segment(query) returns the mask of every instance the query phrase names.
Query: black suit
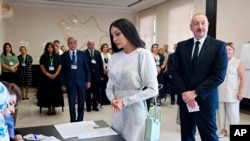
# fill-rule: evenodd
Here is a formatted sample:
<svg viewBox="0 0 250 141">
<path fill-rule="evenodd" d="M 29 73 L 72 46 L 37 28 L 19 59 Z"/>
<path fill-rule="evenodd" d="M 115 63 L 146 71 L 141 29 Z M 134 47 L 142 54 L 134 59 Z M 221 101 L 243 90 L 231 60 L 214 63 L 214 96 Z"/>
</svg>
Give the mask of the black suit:
<svg viewBox="0 0 250 141">
<path fill-rule="evenodd" d="M 173 72 L 173 77 L 177 92 L 178 96 L 178 103 L 180 107 L 181 131 L 182 141 L 194 141 L 195 130 L 197 125 L 202 140 L 213 141 L 217 141 L 218 139 L 216 132 L 217 128 L 216 123 L 216 110 L 218 107 L 218 94 L 217 87 L 223 82 L 225 77 L 228 59 L 227 57 L 226 46 L 224 42 L 215 39 L 207 36 L 204 42 L 196 62 L 192 70 L 192 49 L 194 45 L 194 39 L 192 38 L 182 42 L 178 43 L 177 48 L 175 54 L 175 58 Z M 195 99 L 200 107 L 200 111 L 196 112 L 189 113 L 186 104 L 182 99 L 182 93 L 187 91 L 191 91 L 194 90 L 198 96 Z"/>
<path fill-rule="evenodd" d="M 91 111 L 91 106 L 93 106 L 93 109 L 97 109 L 98 103 L 98 101 L 102 100 L 100 98 L 101 95 L 100 90 L 101 77 L 102 79 L 104 76 L 104 72 L 103 63 L 100 52 L 96 50 L 93 51 L 94 55 L 92 55 L 91 56 L 89 48 L 84 51 L 85 55 L 86 53 L 88 65 L 90 69 L 91 75 L 91 86 L 90 88 L 86 90 L 86 104 L 88 112 L 90 109 Z"/>
<path fill-rule="evenodd" d="M 176 94 L 172 78 L 173 69 L 174 57 L 174 55 L 176 54 L 173 53 L 169 54 L 167 66 L 167 77 L 169 78 L 167 78 L 169 81 L 168 80 L 169 84 L 169 90 L 171 98 L 171 103 L 173 102 L 174 104 L 175 100 L 175 94 Z"/>
</svg>

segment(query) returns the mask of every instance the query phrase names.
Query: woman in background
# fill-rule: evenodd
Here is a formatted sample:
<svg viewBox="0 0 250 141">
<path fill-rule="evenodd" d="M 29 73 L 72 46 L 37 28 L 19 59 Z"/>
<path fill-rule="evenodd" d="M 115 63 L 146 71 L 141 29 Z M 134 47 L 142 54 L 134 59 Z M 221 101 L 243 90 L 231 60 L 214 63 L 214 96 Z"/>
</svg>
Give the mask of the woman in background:
<svg viewBox="0 0 250 141">
<path fill-rule="evenodd" d="M 28 95 L 29 89 L 30 84 L 31 86 L 32 78 L 32 64 L 33 60 L 31 56 L 27 54 L 27 50 L 25 46 L 21 46 L 20 49 L 19 48 L 21 54 L 17 57 L 20 65 L 19 64 L 18 71 L 18 85 L 20 86 L 22 94 L 22 99 L 25 100 L 25 99 L 27 100 L 29 99 Z"/>
<path fill-rule="evenodd" d="M 62 46 L 60 47 L 63 52 L 66 52 L 67 50 L 67 49 L 64 45 L 60 45 Z"/>
<path fill-rule="evenodd" d="M 51 42 L 49 42 L 45 45 L 44 52 L 40 58 L 40 68 L 42 72 L 41 80 L 41 84 L 39 89 L 37 93 L 38 99 L 38 106 L 43 107 L 47 107 L 48 109 L 47 115 L 55 115 L 56 113 L 55 107 L 62 106 L 63 108 L 64 104 L 63 94 L 60 87 L 60 79 L 59 75 L 61 71 L 61 60 L 59 54 L 56 53 L 56 50 L 54 46 Z"/>
<path fill-rule="evenodd" d="M 101 82 L 101 92 L 102 104 L 106 105 L 109 104 L 110 104 L 110 102 L 107 97 L 106 94 L 105 89 L 106 91 L 106 87 L 108 80 L 108 65 L 111 58 L 111 54 L 108 53 L 108 49 L 109 47 L 107 43 L 103 43 L 100 48 L 101 51 L 101 55 L 103 63 L 104 71 L 104 78 Z"/>
<path fill-rule="evenodd" d="M 243 91 L 245 84 L 245 77 L 246 79 L 245 72 L 243 62 L 238 59 L 234 57 L 235 48 L 233 47 L 233 43 L 227 43 L 226 46 L 228 58 L 228 65 L 225 79 L 223 83 L 219 86 L 219 108 L 217 112 L 218 118 L 218 129 L 221 130 L 218 136 L 219 138 L 223 137 L 230 134 L 229 128 L 231 124 L 236 124 L 236 125 L 240 123 L 240 115 L 239 108 L 240 110 L 239 104 L 240 102 L 243 98 Z"/>
<path fill-rule="evenodd" d="M 152 45 L 151 48 L 152 53 L 155 61 L 155 63 L 157 70 L 158 73 L 157 78 L 159 84 L 162 84 L 163 88 L 162 86 L 162 89 L 159 90 L 159 93 L 158 100 L 162 100 L 161 99 L 166 97 L 166 85 L 164 83 L 164 76 L 163 72 L 166 66 L 165 67 L 164 59 L 165 61 L 164 55 L 159 53 L 159 45 L 156 43 Z"/>
<path fill-rule="evenodd" d="M 113 52 L 112 48 L 108 48 L 108 51 L 107 52 L 112 55 L 113 53 Z"/>
<path fill-rule="evenodd" d="M 112 121 L 111 125 L 125 140 L 130 141 L 144 141 L 145 128 L 146 118 L 146 108 L 143 101 L 149 98 L 157 95 L 158 91 L 157 74 L 156 67 L 151 67 L 155 65 L 155 63 L 152 55 L 149 50 L 144 49 L 141 40 L 137 31 L 133 24 L 129 21 L 125 19 L 118 19 L 111 24 L 109 30 L 110 34 L 110 38 L 113 51 L 113 54 L 109 63 L 109 71 L 108 75 L 109 77 L 106 90 L 107 96 L 111 102 L 113 112 L 112 113 Z M 147 86 L 146 90 L 141 90 L 143 86 Z"/>
<path fill-rule="evenodd" d="M 1 55 L 1 65 L 2 69 L 3 81 L 11 82 L 12 83 L 16 83 L 17 85 L 17 78 L 16 80 L 17 74 L 17 68 L 19 64 L 17 57 L 14 53 L 13 53 L 11 44 L 9 43 L 5 43 L 3 46 L 3 53 Z"/>
</svg>

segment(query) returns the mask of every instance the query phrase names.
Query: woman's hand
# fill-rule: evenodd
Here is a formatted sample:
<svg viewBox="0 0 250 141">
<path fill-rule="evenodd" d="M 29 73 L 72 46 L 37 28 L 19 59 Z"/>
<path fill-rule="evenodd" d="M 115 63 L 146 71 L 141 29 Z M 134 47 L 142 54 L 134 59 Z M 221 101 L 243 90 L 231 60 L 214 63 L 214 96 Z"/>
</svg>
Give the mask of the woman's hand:
<svg viewBox="0 0 250 141">
<path fill-rule="evenodd" d="M 237 97 L 237 98 L 240 102 L 243 98 L 243 93 L 242 92 L 238 92 Z"/>
<path fill-rule="evenodd" d="M 116 97 L 116 98 L 113 99 L 111 105 L 112 105 L 112 109 L 114 113 L 118 113 L 121 109 L 122 111 L 123 106 L 123 102 L 121 98 Z"/>
</svg>

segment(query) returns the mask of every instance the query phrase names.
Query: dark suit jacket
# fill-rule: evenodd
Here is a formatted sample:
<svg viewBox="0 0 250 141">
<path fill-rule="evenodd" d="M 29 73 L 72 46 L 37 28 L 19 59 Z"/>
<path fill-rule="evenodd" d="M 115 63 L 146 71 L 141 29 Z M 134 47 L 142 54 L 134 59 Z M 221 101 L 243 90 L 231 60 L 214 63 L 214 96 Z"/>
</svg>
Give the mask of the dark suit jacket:
<svg viewBox="0 0 250 141">
<path fill-rule="evenodd" d="M 86 82 L 91 82 L 91 77 L 89 68 L 87 64 L 86 56 L 83 51 L 77 50 L 77 69 L 71 69 L 72 62 L 71 59 L 69 51 L 65 52 L 61 55 L 62 66 L 61 75 L 61 83 L 62 87 L 64 85 L 68 87 L 66 88 L 70 88 L 75 87 L 76 84 L 79 87 L 86 87 Z"/>
<path fill-rule="evenodd" d="M 170 55 L 169 53 L 167 67 L 167 71 L 168 75 L 172 75 L 173 71 L 174 55 L 176 54 L 172 53 Z"/>
<path fill-rule="evenodd" d="M 178 43 L 177 48 L 175 52 L 175 59 L 174 63 L 173 76 L 174 82 L 177 87 L 176 89 L 179 97 L 178 102 L 180 106 L 185 104 L 181 97 L 181 94 L 186 91 L 195 90 L 197 95 L 196 100 L 199 106 L 200 106 L 200 110 L 213 110 L 218 108 L 218 92 L 217 88 L 224 80 L 226 72 L 228 59 L 226 50 L 226 46 L 224 42 L 215 39 L 211 37 L 207 36 L 204 42 L 201 50 L 197 59 L 196 65 L 192 71 L 192 60 L 191 62 L 192 54 L 192 50 L 194 42 L 194 39 L 192 38 L 182 42 Z"/>
<path fill-rule="evenodd" d="M 95 75 L 91 75 L 95 77 L 91 79 L 93 79 L 97 81 L 101 81 L 101 78 L 105 77 L 104 76 L 104 71 L 102 58 L 100 52 L 96 50 L 94 50 L 94 54 L 93 58 L 90 55 L 89 51 L 87 48 L 84 52 L 87 60 L 90 71 L 90 72 Z M 96 62 L 96 64 L 91 63 L 91 60 L 94 59 Z"/>
</svg>

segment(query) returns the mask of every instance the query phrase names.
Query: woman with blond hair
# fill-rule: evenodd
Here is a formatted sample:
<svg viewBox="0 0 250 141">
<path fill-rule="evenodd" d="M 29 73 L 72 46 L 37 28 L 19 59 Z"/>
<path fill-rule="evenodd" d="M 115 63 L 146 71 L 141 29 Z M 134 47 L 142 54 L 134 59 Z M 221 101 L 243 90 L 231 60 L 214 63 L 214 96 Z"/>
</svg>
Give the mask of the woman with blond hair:
<svg viewBox="0 0 250 141">
<path fill-rule="evenodd" d="M 32 64 L 33 60 L 31 56 L 28 54 L 27 53 L 27 48 L 25 46 L 21 46 L 20 49 L 19 48 L 21 54 L 17 57 L 20 65 L 19 64 L 18 71 L 18 85 L 20 86 L 22 94 L 22 99 L 25 100 L 25 99 L 27 100 L 29 99 L 28 94 L 30 84 L 31 86 L 32 78 Z"/>
</svg>

